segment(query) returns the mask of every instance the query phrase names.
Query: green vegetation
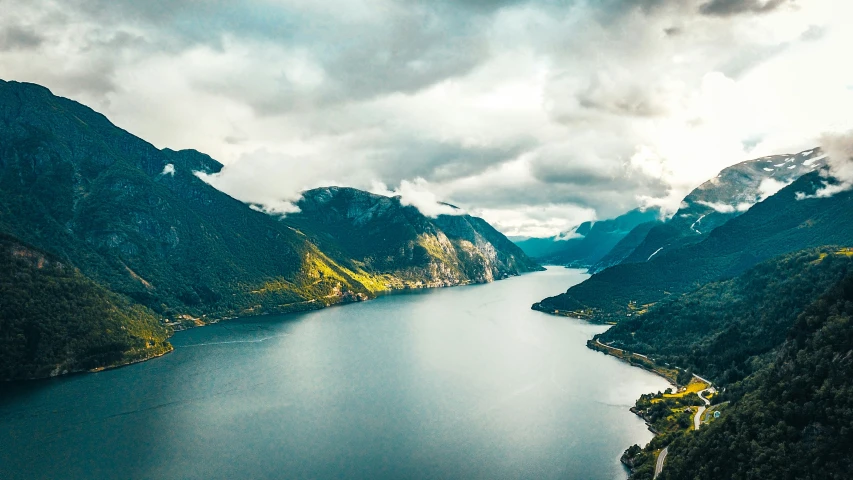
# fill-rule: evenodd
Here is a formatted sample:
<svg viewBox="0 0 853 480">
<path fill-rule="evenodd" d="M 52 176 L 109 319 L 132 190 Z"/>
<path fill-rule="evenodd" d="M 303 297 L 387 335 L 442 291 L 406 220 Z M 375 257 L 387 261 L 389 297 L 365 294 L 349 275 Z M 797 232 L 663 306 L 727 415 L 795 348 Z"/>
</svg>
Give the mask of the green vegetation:
<svg viewBox="0 0 853 480">
<path fill-rule="evenodd" d="M 621 359 L 632 365 L 651 371 L 665 378 L 674 383 L 687 383 L 691 381 L 693 375 L 686 372 L 680 372 L 679 370 L 656 363 L 648 357 L 644 355 L 631 352 L 623 349 L 615 348 L 609 345 L 600 343 L 598 336 L 587 342 L 587 347 Z"/>
<path fill-rule="evenodd" d="M 622 460 L 632 468 L 632 480 L 652 479 L 657 452 L 668 445 L 669 453 L 661 478 L 844 478 L 853 463 L 853 401 L 849 400 L 853 389 L 853 329 L 849 328 L 853 307 L 853 259 L 849 249 L 829 246 L 792 253 L 762 263 L 731 280 L 709 283 L 688 294 L 680 295 L 654 305 L 643 315 L 632 317 L 593 340 L 596 345 L 606 341 L 611 352 L 648 359 L 652 369 L 665 365 L 680 366 L 679 383 L 694 370 L 714 380 L 723 392 L 709 397 L 712 405 L 702 419 L 704 427 L 698 431 L 676 428 L 687 422 L 678 416 L 680 404 L 668 404 L 681 398 L 691 398 L 706 385 L 696 382 L 677 394 L 643 395 L 633 410 L 645 418 L 659 435 L 645 447 L 633 446 L 627 450 Z"/>
<path fill-rule="evenodd" d="M 848 275 L 826 294 L 814 302 L 801 314 L 789 332 L 787 341 L 772 362 L 740 385 L 721 418 L 695 434 L 683 437 L 673 443 L 661 478 L 666 480 L 736 478 L 848 479 L 853 463 L 853 338 L 853 275 Z"/>
<path fill-rule="evenodd" d="M 298 204 L 300 212 L 286 216 L 283 222 L 304 234 L 324 251 L 351 268 L 358 268 L 375 275 L 383 275 L 389 288 L 436 286 L 484 282 L 541 268 L 532 261 L 516 246 L 482 219 L 465 215 L 443 215 L 436 218 L 426 217 L 413 207 L 401 205 L 399 198 L 390 198 L 350 188 L 330 187 L 306 191 Z"/>
<path fill-rule="evenodd" d="M 695 391 L 684 391 L 679 394 L 670 394 L 662 393 L 642 395 L 631 410 L 645 420 L 651 429 L 656 435 L 645 448 L 635 445 L 628 448 L 623 455 L 621 461 L 632 469 L 632 479 L 649 479 L 653 477 L 657 456 L 663 448 L 692 431 L 694 427 L 693 418 L 697 410 L 703 403 Z M 705 383 L 696 383 L 701 389 L 705 387 Z"/>
<path fill-rule="evenodd" d="M 703 183 L 684 198 L 678 211 L 665 223 L 661 223 L 653 227 L 632 252 L 625 256 L 623 263 L 640 263 L 648 261 L 649 257 L 660 255 L 679 248 L 702 241 L 715 229 L 743 213 L 744 208 L 761 200 L 761 185 L 763 180 L 771 178 L 782 184 L 787 184 L 807 173 L 811 172 L 814 166 L 822 166 L 826 162 L 818 158 L 823 154 L 819 148 L 795 155 L 780 155 L 745 161 L 723 169 L 717 176 Z M 776 168 L 775 164 L 786 163 L 785 168 Z"/>
<path fill-rule="evenodd" d="M 0 380 L 34 378 L 70 372 L 121 365 L 161 355 L 173 349 L 166 340 L 172 330 L 162 325 L 152 313 L 143 307 L 131 304 L 88 279 L 74 268 L 43 252 L 39 251 L 8 236 L 0 235 L 0 349 Z"/>
<path fill-rule="evenodd" d="M 769 359 L 770 353 L 784 342 L 788 330 L 808 304 L 853 270 L 853 258 L 837 254 L 839 247 L 824 247 L 794 253 L 764 262 L 732 280 L 710 283 L 692 292 L 657 304 L 645 314 L 628 318 L 598 337 L 599 341 L 614 347 L 646 355 L 659 364 L 675 366 L 699 372 L 705 377 L 722 384 L 731 384 L 748 376 Z"/>
<path fill-rule="evenodd" d="M 635 251 L 648 235 L 655 226 L 663 224 L 660 220 L 655 220 L 643 223 L 636 226 L 611 249 L 608 253 L 589 268 L 590 273 L 597 273 L 605 269 L 623 262 Z"/>
</svg>

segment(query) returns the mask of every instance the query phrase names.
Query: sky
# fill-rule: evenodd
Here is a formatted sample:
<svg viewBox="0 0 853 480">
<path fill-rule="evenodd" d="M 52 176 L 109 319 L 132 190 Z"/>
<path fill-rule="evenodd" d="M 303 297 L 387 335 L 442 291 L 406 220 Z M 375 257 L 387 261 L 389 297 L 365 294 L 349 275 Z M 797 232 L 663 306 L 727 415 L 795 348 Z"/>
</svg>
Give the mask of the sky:
<svg viewBox="0 0 853 480">
<path fill-rule="evenodd" d="M 222 172 L 205 180 L 233 196 L 276 213 L 289 212 L 303 189 L 340 184 L 400 196 L 429 215 L 450 213 L 445 201 L 484 218 L 508 235 L 546 236 L 563 232 L 584 221 L 613 217 L 636 207 L 658 206 L 673 213 L 683 196 L 726 166 L 763 155 L 804 151 L 853 127 L 853 62 L 848 61 L 853 40 L 853 2 L 833 0 L 334 0 L 251 0 L 240 2 L 193 0 L 0 0 L 0 79 L 36 82 L 100 111 L 119 126 L 162 148 L 202 150 L 226 165 Z"/>
</svg>

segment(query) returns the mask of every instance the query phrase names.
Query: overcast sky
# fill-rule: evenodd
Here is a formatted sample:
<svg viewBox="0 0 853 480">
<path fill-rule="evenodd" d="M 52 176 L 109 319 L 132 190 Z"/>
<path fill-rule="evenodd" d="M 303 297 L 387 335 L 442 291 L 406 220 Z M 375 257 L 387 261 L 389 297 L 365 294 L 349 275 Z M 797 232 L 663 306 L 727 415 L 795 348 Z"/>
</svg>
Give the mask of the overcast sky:
<svg viewBox="0 0 853 480">
<path fill-rule="evenodd" d="M 853 64 L 851 60 L 853 2 L 837 0 L 428 0 L 256 0 L 241 2 L 190 0 L 0 0 L 0 79 L 37 82 L 106 114 L 114 123 L 160 147 L 200 149 L 227 165 L 211 183 L 236 197 L 283 212 L 304 188 L 334 184 L 398 193 L 428 213 L 440 213 L 433 201 L 447 201 L 485 218 L 507 234 L 547 235 L 563 231 L 585 220 L 608 218 L 639 206 L 654 204 L 673 209 L 688 191 L 730 164 L 767 154 L 793 152 L 816 146 L 821 133 L 853 129 Z"/>
</svg>

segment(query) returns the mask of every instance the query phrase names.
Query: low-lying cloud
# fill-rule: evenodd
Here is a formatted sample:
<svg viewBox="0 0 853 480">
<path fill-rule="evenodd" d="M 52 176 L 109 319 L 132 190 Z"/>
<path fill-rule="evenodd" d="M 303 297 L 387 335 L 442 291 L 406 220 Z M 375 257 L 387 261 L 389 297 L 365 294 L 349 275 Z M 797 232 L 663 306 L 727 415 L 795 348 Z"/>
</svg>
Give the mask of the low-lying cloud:
<svg viewBox="0 0 853 480">
<path fill-rule="evenodd" d="M 697 203 L 710 208 L 720 213 L 725 213 L 744 212 L 750 209 L 755 203 L 743 202 L 738 203 L 735 205 L 731 205 L 722 203 L 702 201 L 700 199 Z"/>
<path fill-rule="evenodd" d="M 401 205 L 412 206 L 418 209 L 421 213 L 429 217 L 434 218 L 440 215 L 462 215 L 466 213 L 463 209 L 448 204 L 441 201 L 438 196 L 431 191 L 428 182 L 422 178 L 417 178 L 413 181 L 403 180 L 396 189 L 390 190 L 383 184 L 376 182 L 370 190 L 370 192 L 391 197 L 399 196 Z"/>
<path fill-rule="evenodd" d="M 823 178 L 823 186 L 813 194 L 797 193 L 797 199 L 816 198 L 827 198 L 839 193 L 853 189 L 853 130 L 843 134 L 833 133 L 823 135 L 821 139 L 821 148 L 827 156 L 827 168 L 820 171 Z"/>
</svg>

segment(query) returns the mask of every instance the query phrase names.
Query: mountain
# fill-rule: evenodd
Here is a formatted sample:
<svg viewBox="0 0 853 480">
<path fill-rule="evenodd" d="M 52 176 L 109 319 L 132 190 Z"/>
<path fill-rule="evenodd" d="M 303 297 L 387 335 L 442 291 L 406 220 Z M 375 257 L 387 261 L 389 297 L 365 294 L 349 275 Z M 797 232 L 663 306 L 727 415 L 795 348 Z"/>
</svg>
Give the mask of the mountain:
<svg viewBox="0 0 853 480">
<path fill-rule="evenodd" d="M 0 231 L 55 259 L 124 301 L 146 308 L 159 319 L 195 325 L 230 316 L 293 312 L 371 298 L 379 291 L 407 286 L 453 285 L 488 281 L 536 269 L 537 265 L 483 220 L 470 217 L 428 220 L 413 208 L 401 209 L 398 200 L 388 200 L 411 221 L 411 235 L 376 244 L 365 242 L 357 253 L 349 239 L 367 232 L 358 228 L 333 232 L 319 220 L 305 225 L 305 233 L 288 221 L 258 211 L 203 182 L 198 173 L 218 173 L 223 166 L 208 156 L 193 150 L 161 150 L 110 123 L 106 117 L 76 102 L 52 95 L 48 89 L 34 84 L 0 81 Z M 317 219 L 336 217 L 335 208 L 358 210 L 357 203 L 316 209 Z M 390 254 L 382 248 L 409 248 L 386 264 L 381 264 Z M 402 267 L 393 262 L 402 259 L 410 262 Z M 369 228 L 381 229 L 383 218 Z M 370 195 L 361 191 L 352 201 Z"/>
<path fill-rule="evenodd" d="M 287 216 L 282 222 L 307 235 L 310 240 L 343 264 L 381 276 L 389 288 L 456 285 L 466 283 L 480 283 L 541 269 L 516 246 L 482 219 L 465 215 L 442 215 L 436 218 L 428 218 L 415 207 L 402 205 L 399 197 L 386 197 L 351 188 L 329 187 L 306 191 L 297 203 L 300 211 Z"/>
<path fill-rule="evenodd" d="M 848 275 L 826 294 L 818 298 L 799 315 L 793 327 L 788 331 L 787 340 L 770 364 L 747 381 L 743 392 L 731 397 L 731 402 L 724 406 L 720 419 L 692 434 L 683 436 L 670 445 L 665 465 L 660 478 L 665 480 L 734 478 L 847 479 L 853 466 L 853 340 L 853 275 Z"/>
<path fill-rule="evenodd" d="M 853 237 L 853 192 L 845 191 L 828 198 L 808 198 L 825 184 L 819 172 L 813 172 L 803 176 L 771 197 L 755 205 L 746 212 L 712 231 L 702 242 L 685 246 L 655 257 L 649 262 L 617 265 L 594 275 L 582 283 L 571 288 L 564 294 L 548 298 L 534 305 L 536 309 L 551 312 L 582 313 L 599 319 L 622 320 L 645 305 L 655 303 L 674 293 L 683 293 L 710 281 L 733 277 L 765 259 L 793 251 L 824 245 L 848 245 Z"/>
<path fill-rule="evenodd" d="M 134 362 L 160 355 L 173 349 L 166 339 L 171 333 L 147 308 L 133 305 L 85 277 L 76 269 L 53 256 L 6 235 L 0 235 L 0 356 L 0 380 L 35 378 Z"/>
<path fill-rule="evenodd" d="M 763 262 L 733 279 L 709 283 L 694 291 L 660 302 L 644 314 L 634 314 L 597 337 L 598 341 L 610 346 L 646 355 L 658 363 L 665 363 L 698 372 L 704 377 L 720 384 L 731 384 L 751 374 L 762 364 L 761 360 L 784 342 L 788 331 L 805 308 L 844 278 L 853 273 L 853 252 L 839 247 L 822 247 L 792 253 Z M 852 237 L 847 245 L 853 245 Z"/>
<path fill-rule="evenodd" d="M 370 294 L 371 289 L 357 279 L 364 273 L 351 271 L 336 264 L 298 233 L 268 215 L 254 210 L 203 182 L 194 172 L 216 173 L 223 166 L 209 157 L 194 151 L 160 150 L 111 124 L 105 117 L 76 102 L 55 96 L 42 86 L 2 81 L 0 91 L 0 229 L 79 268 L 84 275 L 168 318 L 183 315 L 221 317 L 231 315 L 302 310 Z"/>
<path fill-rule="evenodd" d="M 654 226 L 647 234 L 645 238 L 621 263 L 638 263 L 647 261 L 655 256 L 685 245 L 701 241 L 714 229 L 745 212 L 752 206 L 803 175 L 826 166 L 825 155 L 818 148 L 791 155 L 773 155 L 743 162 L 724 169 L 715 177 L 702 184 L 685 197 L 679 209 L 668 222 Z"/>
<path fill-rule="evenodd" d="M 571 231 L 559 236 L 546 238 L 530 238 L 516 243 L 528 256 L 547 263 L 558 264 L 576 267 L 588 267 L 598 262 L 609 252 L 638 225 L 655 220 L 661 214 L 657 208 L 652 208 L 644 210 L 638 209 L 633 210 L 613 219 L 593 222 L 584 222 Z"/>
<path fill-rule="evenodd" d="M 634 252 L 645 239 L 650 231 L 663 223 L 659 220 L 654 221 L 646 222 L 636 226 L 611 249 L 608 253 L 589 268 L 589 273 L 597 273 L 607 268 L 625 262 L 628 257 Z"/>
</svg>

